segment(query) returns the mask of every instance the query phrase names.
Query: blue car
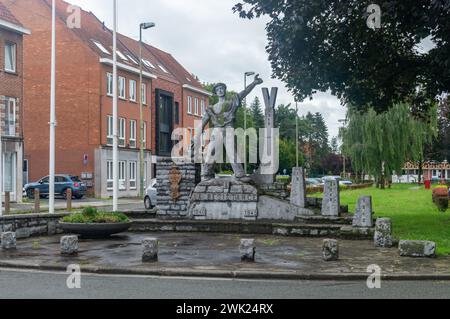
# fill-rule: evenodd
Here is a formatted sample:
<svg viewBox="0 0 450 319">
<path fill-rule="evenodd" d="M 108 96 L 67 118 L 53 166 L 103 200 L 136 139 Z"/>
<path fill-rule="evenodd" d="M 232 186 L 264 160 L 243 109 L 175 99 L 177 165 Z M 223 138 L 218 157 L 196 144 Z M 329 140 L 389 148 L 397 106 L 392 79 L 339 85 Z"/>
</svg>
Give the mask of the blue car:
<svg viewBox="0 0 450 319">
<path fill-rule="evenodd" d="M 72 196 L 77 199 L 81 199 L 86 194 L 87 188 L 85 184 L 76 176 L 66 175 L 55 175 L 55 195 L 60 195 L 67 199 L 67 193 L 68 189 L 72 189 Z M 24 190 L 26 194 L 29 199 L 34 199 L 34 190 L 39 189 L 41 197 L 46 197 L 49 193 L 49 175 L 39 180 L 38 182 L 25 185 Z"/>
</svg>

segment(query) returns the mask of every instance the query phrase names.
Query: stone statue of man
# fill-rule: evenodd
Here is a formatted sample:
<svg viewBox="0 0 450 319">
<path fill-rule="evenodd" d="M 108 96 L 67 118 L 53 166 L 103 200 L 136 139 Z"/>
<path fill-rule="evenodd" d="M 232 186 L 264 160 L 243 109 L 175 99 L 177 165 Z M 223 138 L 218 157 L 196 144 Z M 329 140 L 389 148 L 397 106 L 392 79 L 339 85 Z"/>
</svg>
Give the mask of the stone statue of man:
<svg viewBox="0 0 450 319">
<path fill-rule="evenodd" d="M 241 105 L 244 98 L 258 85 L 262 84 L 263 80 L 259 78 L 259 74 L 255 76 L 254 80 L 244 91 L 229 98 L 226 97 L 227 88 L 225 84 L 221 83 L 216 84 L 213 88 L 213 93 L 219 97 L 219 100 L 217 104 L 209 106 L 203 118 L 202 127 L 202 132 L 208 124 L 215 128 L 223 129 L 224 133 L 227 128 L 235 128 L 236 112 Z M 242 164 L 238 163 L 236 146 L 234 152 L 234 160 L 231 164 L 235 178 L 244 182 L 247 182 L 247 180 Z M 214 163 L 211 163 L 211 160 L 207 158 L 202 170 L 202 180 L 214 179 Z M 223 144 L 219 145 L 216 141 L 211 140 L 209 146 L 208 153 L 213 154 L 217 147 L 223 147 Z"/>
</svg>

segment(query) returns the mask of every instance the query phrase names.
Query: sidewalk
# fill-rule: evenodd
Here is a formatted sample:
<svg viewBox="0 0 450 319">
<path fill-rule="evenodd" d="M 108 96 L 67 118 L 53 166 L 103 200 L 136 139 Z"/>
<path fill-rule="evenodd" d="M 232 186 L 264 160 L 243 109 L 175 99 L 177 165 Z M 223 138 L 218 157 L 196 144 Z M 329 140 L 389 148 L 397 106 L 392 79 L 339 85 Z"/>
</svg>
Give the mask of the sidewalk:
<svg viewBox="0 0 450 319">
<path fill-rule="evenodd" d="M 94 207 L 101 208 L 107 210 L 112 210 L 113 203 L 112 199 L 84 198 L 79 200 L 73 199 L 72 202 L 72 209 L 78 209 L 88 207 Z M 119 208 L 124 210 L 137 209 L 144 209 L 144 204 L 142 199 L 136 198 L 124 198 L 119 200 Z M 34 201 L 27 201 L 23 203 L 11 203 L 11 213 L 29 212 L 34 210 Z M 57 198 L 55 200 L 55 210 L 65 210 L 67 206 L 66 200 Z M 41 211 L 48 211 L 48 199 L 41 199 L 40 206 Z"/>
<path fill-rule="evenodd" d="M 66 271 L 68 264 L 79 264 L 84 272 L 116 274 L 242 278 L 279 279 L 303 279 L 366 280 L 368 276 L 367 269 L 369 265 L 375 264 L 381 267 L 383 278 L 399 280 L 413 279 L 418 280 L 450 280 L 450 256 L 442 256 L 432 259 L 421 259 L 400 257 L 397 248 L 385 249 L 374 248 L 372 241 L 356 241 L 340 240 L 340 260 L 332 262 L 322 261 L 322 239 L 312 238 L 296 238 L 265 235 L 245 235 L 256 239 L 256 263 L 241 263 L 238 249 L 240 240 L 244 236 L 231 234 L 179 233 L 127 233 L 107 240 L 80 240 L 79 256 L 70 258 L 59 256 L 59 236 L 18 240 L 17 251 L 7 252 L 0 252 L 0 268 L 23 268 Z M 144 237 L 156 237 L 160 240 L 159 263 L 141 263 L 141 242 Z"/>
</svg>

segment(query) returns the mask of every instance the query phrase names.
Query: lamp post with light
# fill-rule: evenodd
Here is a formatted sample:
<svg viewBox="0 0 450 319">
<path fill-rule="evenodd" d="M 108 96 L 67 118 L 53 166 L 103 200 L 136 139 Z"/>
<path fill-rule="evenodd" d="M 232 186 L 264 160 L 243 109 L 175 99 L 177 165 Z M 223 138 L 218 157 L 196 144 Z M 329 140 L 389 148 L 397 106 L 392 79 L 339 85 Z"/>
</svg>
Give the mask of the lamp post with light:
<svg viewBox="0 0 450 319">
<path fill-rule="evenodd" d="M 244 148 L 245 152 L 244 163 L 244 169 L 246 175 L 247 173 L 247 137 L 246 133 L 247 127 L 247 112 L 246 97 L 244 100 Z M 244 90 L 248 89 L 247 88 L 247 77 L 255 75 L 255 72 L 249 71 L 251 72 L 246 72 L 244 75 Z"/>
<path fill-rule="evenodd" d="M 139 56 L 140 64 L 140 79 L 139 83 L 140 93 L 140 191 L 139 193 L 141 198 L 143 198 L 145 193 L 144 186 L 144 176 L 145 172 L 144 157 L 144 131 L 143 108 L 143 96 L 144 92 L 143 87 L 143 64 L 142 49 L 143 45 L 142 40 L 142 31 L 150 28 L 155 27 L 155 23 L 151 22 L 145 23 L 140 23 L 139 51 L 140 57 Z M 150 144 L 151 146 L 151 139 Z M 146 89 L 145 92 L 146 95 Z M 151 132 L 151 126 L 150 129 Z"/>
</svg>

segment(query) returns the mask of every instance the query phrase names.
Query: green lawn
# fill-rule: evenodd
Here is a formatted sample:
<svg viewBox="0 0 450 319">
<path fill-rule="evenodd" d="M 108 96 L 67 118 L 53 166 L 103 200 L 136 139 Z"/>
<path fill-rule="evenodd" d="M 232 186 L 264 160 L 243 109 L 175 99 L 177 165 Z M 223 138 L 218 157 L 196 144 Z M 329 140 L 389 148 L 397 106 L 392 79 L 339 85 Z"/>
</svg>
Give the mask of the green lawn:
<svg viewBox="0 0 450 319">
<path fill-rule="evenodd" d="M 372 188 L 357 190 L 341 191 L 341 204 L 344 205 L 348 204 L 350 212 L 354 211 L 358 197 L 364 195 L 371 195 L 373 202 L 373 209 L 375 213 L 375 217 L 390 217 L 392 220 L 394 237 L 399 239 L 420 240 L 429 240 L 437 242 L 437 254 L 450 254 L 450 209 L 445 213 L 440 212 L 432 202 L 432 195 L 431 190 L 425 190 L 422 185 L 420 188 L 416 185 L 400 185 L 396 184 L 390 189 L 381 190 L 376 188 Z"/>
</svg>

